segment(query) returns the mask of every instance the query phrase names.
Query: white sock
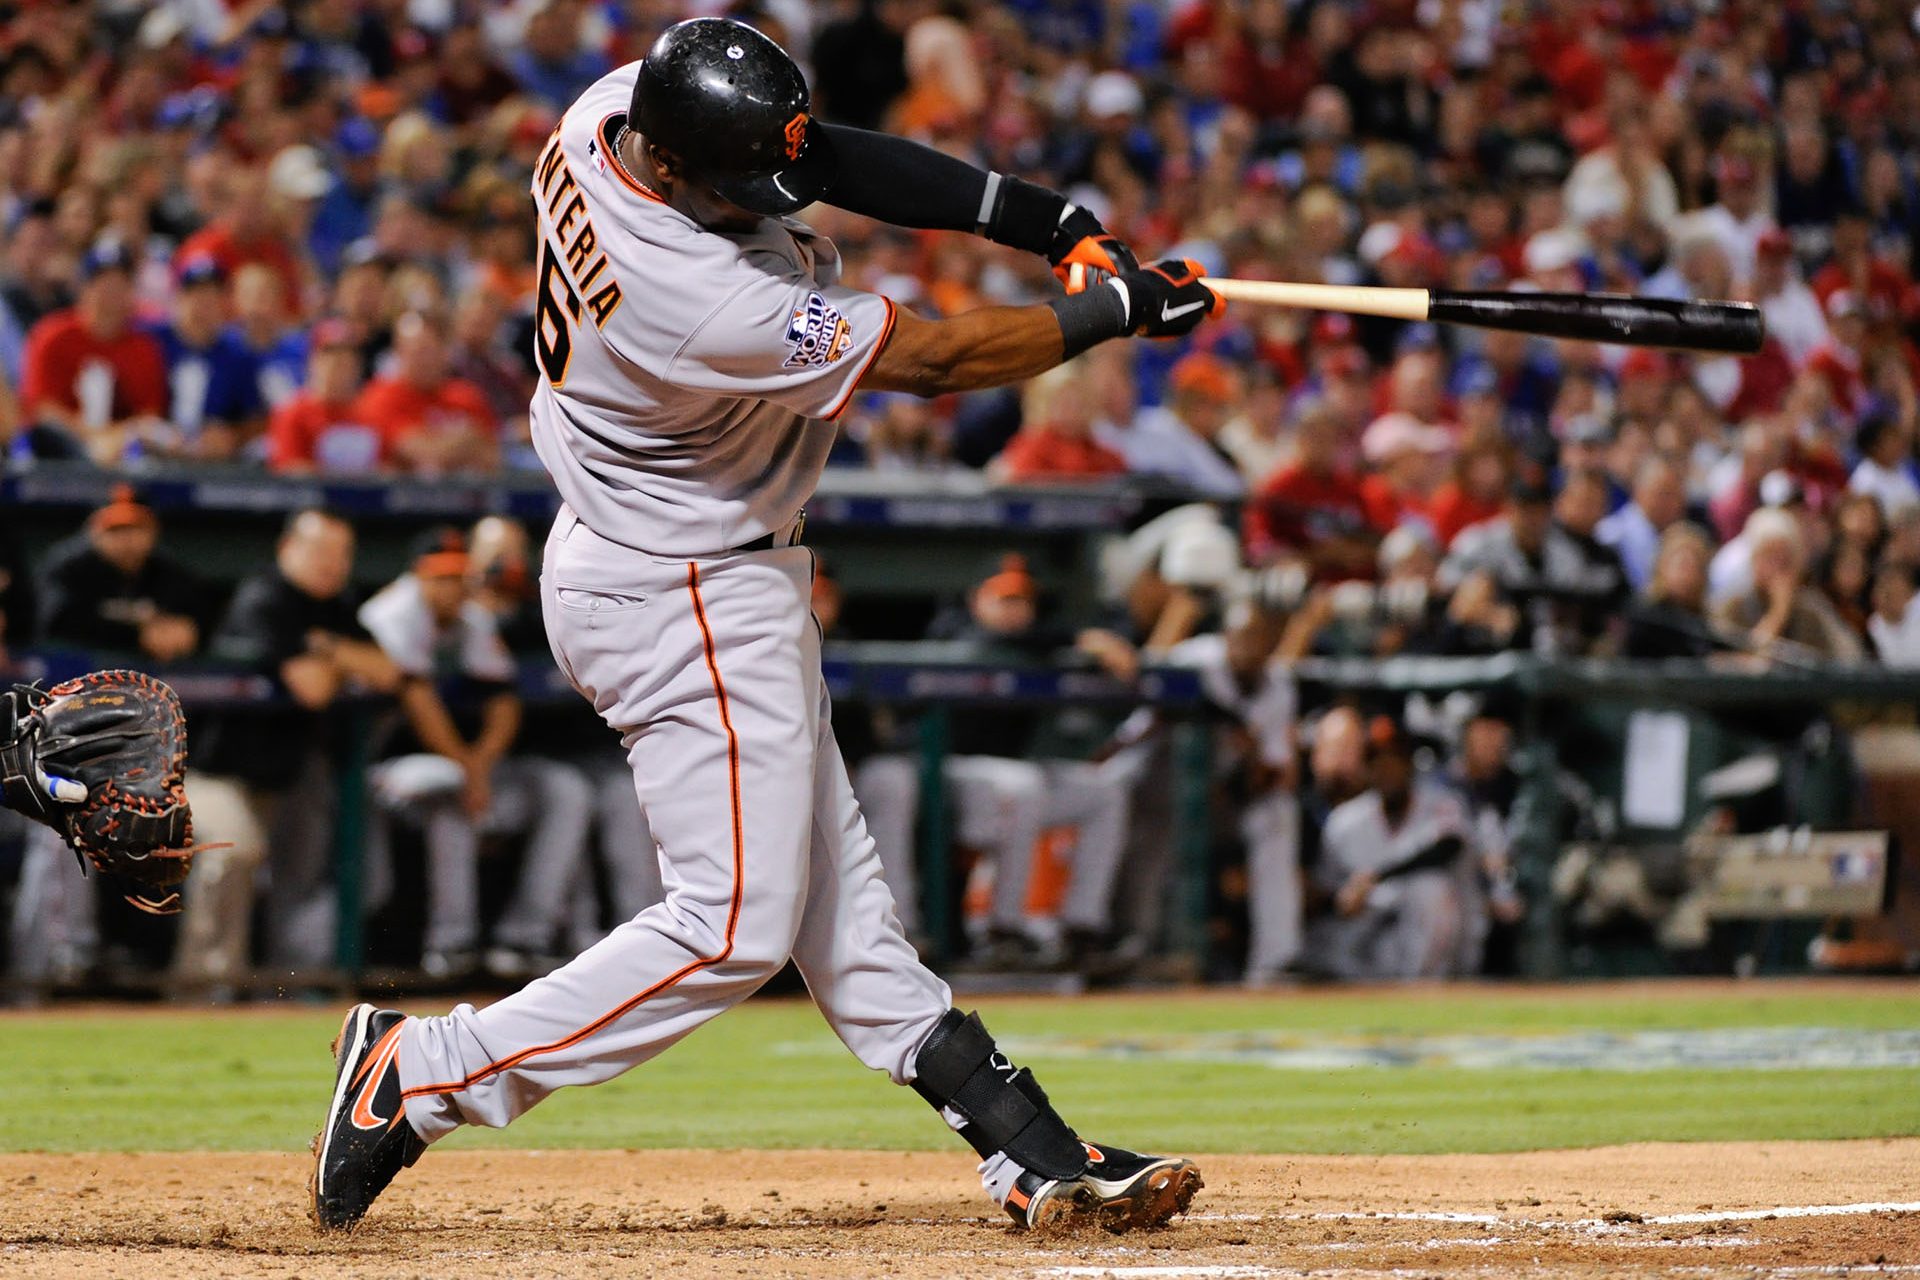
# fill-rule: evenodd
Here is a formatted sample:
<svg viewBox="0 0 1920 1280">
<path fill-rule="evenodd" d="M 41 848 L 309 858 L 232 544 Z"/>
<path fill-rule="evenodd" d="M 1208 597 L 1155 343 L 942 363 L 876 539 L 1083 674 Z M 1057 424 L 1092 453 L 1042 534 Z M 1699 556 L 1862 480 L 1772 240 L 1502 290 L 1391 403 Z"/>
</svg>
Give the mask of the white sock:
<svg viewBox="0 0 1920 1280">
<path fill-rule="evenodd" d="M 1004 1207 L 1007 1198 L 1024 1169 L 1004 1152 L 998 1152 L 981 1163 L 978 1167 L 983 1186 L 996 1205 Z"/>
</svg>

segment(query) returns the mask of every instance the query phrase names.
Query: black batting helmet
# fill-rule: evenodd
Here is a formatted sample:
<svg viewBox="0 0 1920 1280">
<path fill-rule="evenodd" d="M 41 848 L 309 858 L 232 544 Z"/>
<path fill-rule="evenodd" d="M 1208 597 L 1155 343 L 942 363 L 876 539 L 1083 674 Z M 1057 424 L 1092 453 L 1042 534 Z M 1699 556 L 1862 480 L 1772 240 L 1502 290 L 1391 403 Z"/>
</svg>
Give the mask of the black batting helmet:
<svg viewBox="0 0 1920 1280">
<path fill-rule="evenodd" d="M 723 198 L 750 211 L 771 215 L 789 214 L 821 198 L 833 180 L 837 162 L 830 142 L 810 113 L 810 92 L 796 64 L 779 45 L 752 27 L 727 18 L 694 18 L 667 28 L 642 60 L 629 112 L 628 127 L 681 158 L 691 176 L 707 183 Z"/>
</svg>

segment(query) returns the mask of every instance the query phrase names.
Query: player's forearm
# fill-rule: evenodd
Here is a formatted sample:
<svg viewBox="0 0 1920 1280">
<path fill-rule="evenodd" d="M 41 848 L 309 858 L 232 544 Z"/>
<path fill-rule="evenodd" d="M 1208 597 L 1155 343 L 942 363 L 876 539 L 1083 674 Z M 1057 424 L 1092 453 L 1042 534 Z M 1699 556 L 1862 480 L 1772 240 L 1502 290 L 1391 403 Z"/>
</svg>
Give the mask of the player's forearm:
<svg viewBox="0 0 1920 1280">
<path fill-rule="evenodd" d="M 860 382 L 863 390 L 895 391 L 927 396 L 998 386 L 1032 377 L 1057 365 L 1063 360 L 1062 327 L 1049 307 L 1037 305 L 1021 307 L 988 307 L 940 320 L 925 320 L 901 308 L 892 337 Z"/>
<path fill-rule="evenodd" d="M 496 694 L 488 699 L 484 707 L 481 731 L 472 748 L 475 755 L 491 763 L 503 759 L 517 736 L 522 717 L 521 704 L 517 696 L 510 694 Z"/>
<path fill-rule="evenodd" d="M 471 752 L 471 747 L 460 735 L 438 694 L 423 679 L 413 678 L 402 688 L 400 700 L 411 729 L 426 751 L 458 761 L 464 761 Z"/>
</svg>

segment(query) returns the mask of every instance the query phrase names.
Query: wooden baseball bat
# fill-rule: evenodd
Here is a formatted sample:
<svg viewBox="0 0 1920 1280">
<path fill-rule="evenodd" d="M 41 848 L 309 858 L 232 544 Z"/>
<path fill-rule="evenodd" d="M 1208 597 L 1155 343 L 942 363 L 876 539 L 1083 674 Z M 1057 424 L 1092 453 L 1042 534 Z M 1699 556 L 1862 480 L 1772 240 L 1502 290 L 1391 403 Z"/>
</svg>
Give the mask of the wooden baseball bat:
<svg viewBox="0 0 1920 1280">
<path fill-rule="evenodd" d="M 1765 338 L 1764 320 L 1758 308 L 1746 303 L 1683 301 L 1598 293 L 1477 292 L 1315 284 L 1207 277 L 1204 284 L 1223 299 L 1256 304 L 1349 313 L 1413 321 L 1431 321 L 1614 344 L 1742 354 L 1758 352 Z"/>
</svg>

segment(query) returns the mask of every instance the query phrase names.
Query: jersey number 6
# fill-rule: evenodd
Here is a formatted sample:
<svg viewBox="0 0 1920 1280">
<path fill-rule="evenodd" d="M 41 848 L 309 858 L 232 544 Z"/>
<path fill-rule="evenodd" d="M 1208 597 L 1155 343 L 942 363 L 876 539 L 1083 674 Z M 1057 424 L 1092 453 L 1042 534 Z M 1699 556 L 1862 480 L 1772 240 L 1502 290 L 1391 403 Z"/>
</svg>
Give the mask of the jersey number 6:
<svg viewBox="0 0 1920 1280">
<path fill-rule="evenodd" d="M 536 355 L 541 368 L 551 384 L 557 387 L 564 382 L 570 359 L 573 340 L 572 325 L 579 319 L 582 307 L 581 299 L 559 268 L 551 243 L 543 239 L 538 273 L 539 281 L 535 333 Z"/>
</svg>

